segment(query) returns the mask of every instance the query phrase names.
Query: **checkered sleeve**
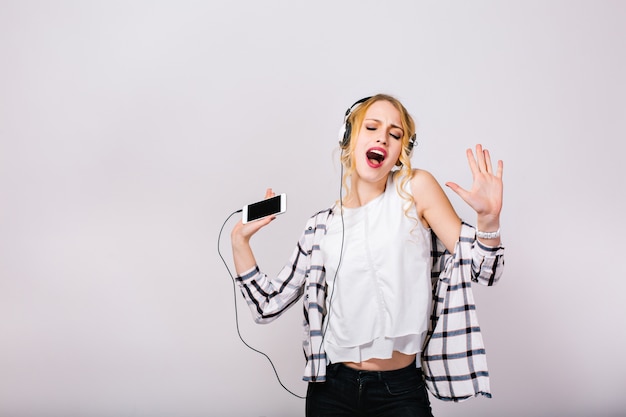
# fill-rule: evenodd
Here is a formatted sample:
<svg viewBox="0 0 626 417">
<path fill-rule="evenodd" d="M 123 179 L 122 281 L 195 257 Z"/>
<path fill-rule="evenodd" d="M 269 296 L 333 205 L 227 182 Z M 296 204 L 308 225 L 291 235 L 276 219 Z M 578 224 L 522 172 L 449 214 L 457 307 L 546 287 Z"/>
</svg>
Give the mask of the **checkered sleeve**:
<svg viewBox="0 0 626 417">
<path fill-rule="evenodd" d="M 490 247 L 483 244 L 478 240 L 470 237 L 468 237 L 470 245 L 470 250 L 472 262 L 472 281 L 484 285 L 491 286 L 498 282 L 502 274 L 504 267 L 504 249 L 502 246 Z M 473 232 L 469 229 L 467 233 L 471 234 Z"/>
<path fill-rule="evenodd" d="M 288 262 L 275 278 L 271 279 L 256 266 L 236 277 L 236 281 L 239 285 L 242 293 L 253 315 L 255 322 L 260 323 L 267 323 L 273 321 L 296 302 L 303 295 L 306 271 L 308 267 L 310 251 L 306 246 L 309 240 L 305 238 L 305 231 L 298 242 Z"/>
<path fill-rule="evenodd" d="M 463 222 L 460 238 L 456 245 L 454 254 L 449 254 L 438 239 L 433 234 L 433 267 L 432 271 L 434 280 L 433 301 L 433 310 L 428 333 L 422 355 L 422 366 L 427 387 L 435 397 L 445 401 L 461 401 L 480 395 L 491 397 L 485 349 L 477 317 L 475 303 L 471 287 L 472 281 L 491 286 L 501 277 L 503 262 L 503 247 L 491 248 L 479 244 L 475 237 L 475 229 Z"/>
</svg>

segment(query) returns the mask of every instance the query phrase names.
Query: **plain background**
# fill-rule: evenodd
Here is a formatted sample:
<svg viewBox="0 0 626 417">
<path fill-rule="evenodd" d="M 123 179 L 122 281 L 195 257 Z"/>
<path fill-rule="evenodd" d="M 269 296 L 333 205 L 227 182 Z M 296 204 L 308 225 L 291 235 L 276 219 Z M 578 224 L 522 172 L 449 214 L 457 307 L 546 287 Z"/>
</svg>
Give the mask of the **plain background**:
<svg viewBox="0 0 626 417">
<path fill-rule="evenodd" d="M 281 389 L 267 360 L 242 344 L 236 332 L 232 282 L 217 252 L 218 232 L 230 213 L 263 196 L 266 186 L 288 194 L 290 210 L 252 240 L 262 268 L 275 274 L 286 261 L 309 215 L 330 205 L 338 196 L 337 134 L 345 108 L 363 96 L 385 91 L 401 99 L 420 125 L 412 165 L 431 171 L 440 180 L 472 184 L 464 150 L 481 142 L 505 163 L 505 204 L 502 220 L 506 257 L 505 275 L 497 287 L 474 289 L 489 357 L 493 398 L 453 404 L 432 400 L 436 416 L 614 416 L 626 414 L 625 270 L 623 266 L 626 92 L 626 1 L 445 1 L 375 0 L 317 1 L 0 1 L 0 416 L 95 416 L 303 416 L 305 403 Z M 274 324 L 256 326 L 238 293 L 240 331 L 250 344 L 270 355 L 285 386 L 304 396 L 300 303 Z M 474 223 L 475 217 L 456 195 L 448 194 L 462 218 Z M 220 248 L 230 266 L 229 233 L 235 218 L 227 222 Z"/>
</svg>

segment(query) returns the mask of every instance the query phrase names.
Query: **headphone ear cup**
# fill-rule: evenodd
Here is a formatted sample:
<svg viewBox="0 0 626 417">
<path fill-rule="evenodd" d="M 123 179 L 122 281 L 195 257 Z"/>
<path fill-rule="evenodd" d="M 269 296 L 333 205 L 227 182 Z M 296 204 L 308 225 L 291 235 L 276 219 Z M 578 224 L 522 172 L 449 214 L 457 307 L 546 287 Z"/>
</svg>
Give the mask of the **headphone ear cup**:
<svg viewBox="0 0 626 417">
<path fill-rule="evenodd" d="M 351 123 L 346 121 L 346 122 L 343 127 L 343 136 L 341 141 L 341 145 L 342 149 L 346 149 L 349 146 L 351 134 Z"/>
<path fill-rule="evenodd" d="M 341 126 L 339 130 L 337 138 L 338 139 L 338 143 L 343 149 L 345 139 L 346 127 L 345 121 Z"/>
<path fill-rule="evenodd" d="M 407 147 L 407 155 L 410 157 L 412 153 L 413 149 L 416 144 L 416 134 L 414 134 L 410 139 L 408 144 Z"/>
<path fill-rule="evenodd" d="M 409 140 L 409 141 L 406 148 L 407 157 L 410 158 L 414 147 L 416 143 L 416 134 L 414 134 Z M 396 166 L 401 166 L 402 164 L 399 159 L 396 164 Z"/>
<path fill-rule="evenodd" d="M 357 101 L 351 106 L 346 110 L 344 117 L 344 122 L 340 129 L 338 137 L 339 139 L 339 144 L 343 150 L 349 146 L 351 134 L 351 124 L 348 120 L 351 113 L 354 108 L 360 104 L 372 98 L 372 96 L 368 96 Z"/>
</svg>

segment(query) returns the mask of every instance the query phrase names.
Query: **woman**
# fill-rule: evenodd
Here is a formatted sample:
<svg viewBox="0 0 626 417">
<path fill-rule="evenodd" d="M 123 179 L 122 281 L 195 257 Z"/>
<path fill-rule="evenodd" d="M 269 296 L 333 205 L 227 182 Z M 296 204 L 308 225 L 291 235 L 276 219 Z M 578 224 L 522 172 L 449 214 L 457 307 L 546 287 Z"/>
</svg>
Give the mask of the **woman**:
<svg viewBox="0 0 626 417">
<path fill-rule="evenodd" d="M 307 359 L 304 379 L 309 382 L 306 407 L 307 416 L 346 415 L 430 416 L 431 412 L 421 367 L 440 360 L 442 355 L 425 355 L 430 346 L 440 346 L 438 336 L 433 336 L 434 328 L 444 322 L 435 318 L 451 310 L 440 308 L 448 290 L 432 302 L 433 293 L 431 275 L 441 254 L 436 245 L 445 247 L 443 282 L 448 283 L 455 265 L 470 265 L 472 280 L 490 285 L 500 278 L 503 262 L 499 231 L 499 218 L 502 205 L 502 162 L 498 161 L 496 173 L 492 168 L 489 152 L 477 144 L 475 154 L 467 149 L 467 157 L 473 177 L 472 189 L 466 190 L 451 182 L 446 184 L 477 212 L 477 231 L 460 220 L 435 178 L 427 171 L 411 168 L 410 157 L 415 138 L 414 121 L 400 102 L 391 96 L 381 94 L 357 101 L 346 113 L 343 136 L 340 140 L 342 167 L 346 170 L 341 181 L 347 191 L 334 206 L 315 215 L 308 222 L 290 261 L 275 278 L 270 279 L 260 271 L 249 243 L 253 235 L 272 221 L 273 217 L 246 224 L 238 223 L 232 230 L 231 237 L 237 280 L 257 322 L 262 323 L 272 321 L 304 295 L 305 334 L 303 345 Z M 474 386 L 467 395 L 454 392 L 440 395 L 433 376 L 435 395 L 442 399 L 461 400 L 477 394 L 489 395 L 487 382 Z M 471 378 L 487 377 L 486 369 L 475 372 L 472 363 Z M 462 251 L 471 262 L 454 263 Z M 465 358 L 478 354 L 472 346 Z M 269 188 L 265 197 L 274 196 Z"/>
</svg>

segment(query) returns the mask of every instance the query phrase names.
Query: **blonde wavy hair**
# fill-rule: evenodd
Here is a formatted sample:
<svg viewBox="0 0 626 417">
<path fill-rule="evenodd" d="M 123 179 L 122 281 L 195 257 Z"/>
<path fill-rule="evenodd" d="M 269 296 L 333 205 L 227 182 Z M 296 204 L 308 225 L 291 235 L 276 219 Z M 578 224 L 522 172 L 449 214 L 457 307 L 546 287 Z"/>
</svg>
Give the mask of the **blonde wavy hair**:
<svg viewBox="0 0 626 417">
<path fill-rule="evenodd" d="M 346 146 L 341 146 L 341 154 L 340 159 L 344 171 L 342 179 L 343 186 L 346 191 L 346 199 L 350 198 L 352 190 L 349 185 L 349 179 L 356 171 L 356 162 L 353 156 L 357 141 L 352 139 L 357 137 L 360 131 L 366 113 L 370 106 L 378 101 L 386 101 L 392 104 L 400 113 L 401 125 L 403 131 L 402 142 L 402 150 L 396 165 L 400 168 L 393 171 L 394 179 L 398 193 L 402 198 L 408 202 L 405 209 L 405 213 L 407 213 L 413 201 L 412 197 L 405 190 L 406 184 L 412 179 L 412 169 L 410 159 L 410 139 L 415 134 L 416 126 L 412 117 L 401 102 L 394 97 L 386 94 L 377 94 L 366 100 L 353 110 L 348 117 L 345 123 L 350 123 L 351 127 L 350 139 Z"/>
</svg>

